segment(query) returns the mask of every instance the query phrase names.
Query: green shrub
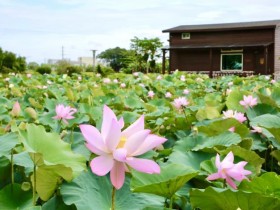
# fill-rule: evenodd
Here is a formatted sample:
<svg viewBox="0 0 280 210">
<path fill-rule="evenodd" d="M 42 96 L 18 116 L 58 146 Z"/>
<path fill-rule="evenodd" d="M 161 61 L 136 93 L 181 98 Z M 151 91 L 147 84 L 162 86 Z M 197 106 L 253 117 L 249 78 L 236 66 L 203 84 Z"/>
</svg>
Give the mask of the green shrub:
<svg viewBox="0 0 280 210">
<path fill-rule="evenodd" d="M 78 66 L 67 66 L 66 69 L 66 74 L 70 76 L 72 76 L 72 74 L 77 73 L 75 74 L 80 74 L 82 72 L 82 68 Z"/>
<path fill-rule="evenodd" d="M 51 72 L 51 67 L 46 65 L 44 65 L 37 67 L 37 70 L 36 71 L 41 74 L 50 74 Z"/>
</svg>

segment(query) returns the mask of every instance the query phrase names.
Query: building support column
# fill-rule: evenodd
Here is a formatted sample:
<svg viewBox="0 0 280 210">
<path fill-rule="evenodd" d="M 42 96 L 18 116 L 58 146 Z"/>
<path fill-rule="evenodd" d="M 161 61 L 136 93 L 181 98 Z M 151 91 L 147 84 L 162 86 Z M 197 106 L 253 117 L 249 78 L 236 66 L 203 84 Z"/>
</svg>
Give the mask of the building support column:
<svg viewBox="0 0 280 210">
<path fill-rule="evenodd" d="M 213 78 L 213 61 L 212 56 L 213 58 L 212 48 L 210 48 L 209 55 L 210 66 L 209 73 L 209 77 L 212 78 Z"/>
<path fill-rule="evenodd" d="M 166 66 L 166 49 L 162 49 L 163 56 L 162 59 L 162 74 L 165 74 Z"/>
<path fill-rule="evenodd" d="M 268 72 L 268 48 L 269 47 L 265 46 L 265 51 L 264 49 L 265 53 L 265 73 L 267 76 Z"/>
</svg>

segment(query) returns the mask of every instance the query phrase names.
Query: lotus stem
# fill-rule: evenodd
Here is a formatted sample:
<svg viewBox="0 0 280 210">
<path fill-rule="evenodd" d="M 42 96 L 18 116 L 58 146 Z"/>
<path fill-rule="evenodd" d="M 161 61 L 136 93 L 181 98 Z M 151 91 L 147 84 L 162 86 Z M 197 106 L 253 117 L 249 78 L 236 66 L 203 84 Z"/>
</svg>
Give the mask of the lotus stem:
<svg viewBox="0 0 280 210">
<path fill-rule="evenodd" d="M 13 161 L 13 148 L 11 151 L 11 181 L 12 187 L 11 188 L 13 193 L 14 178 L 14 171 L 13 164 L 14 166 Z"/>
<path fill-rule="evenodd" d="M 172 206 L 173 208 L 174 196 L 173 194 L 170 199 L 169 208 L 172 209 L 173 209 Z"/>
<path fill-rule="evenodd" d="M 35 159 L 35 155 L 33 152 L 33 163 L 34 161 L 33 170 L 34 179 L 33 182 L 33 205 L 36 206 L 36 166 Z"/>
<path fill-rule="evenodd" d="M 73 136 L 73 132 L 74 128 L 72 126 L 70 136 L 70 145 L 72 146 L 74 140 Z"/>
<path fill-rule="evenodd" d="M 188 120 L 187 115 L 185 111 L 185 107 L 182 108 L 187 124 L 188 122 Z"/>
<path fill-rule="evenodd" d="M 115 210 L 115 197 L 116 189 L 113 185 L 112 193 L 112 197 L 111 210 Z"/>
</svg>

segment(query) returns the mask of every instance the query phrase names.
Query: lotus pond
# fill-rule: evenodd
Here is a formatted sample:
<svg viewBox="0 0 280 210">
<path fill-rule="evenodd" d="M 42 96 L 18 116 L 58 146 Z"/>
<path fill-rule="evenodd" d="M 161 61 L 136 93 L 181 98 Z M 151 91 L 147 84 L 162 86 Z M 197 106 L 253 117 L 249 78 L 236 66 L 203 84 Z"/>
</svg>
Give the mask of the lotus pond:
<svg viewBox="0 0 280 210">
<path fill-rule="evenodd" d="M 229 210 L 280 209 L 280 123 L 280 84 L 267 76 L 255 76 L 243 78 L 232 76 L 210 79 L 205 75 L 192 75 L 176 71 L 170 75 L 149 74 L 135 73 L 131 75 L 123 74 L 115 74 L 103 77 L 97 74 L 67 75 L 12 74 L 0 76 L 0 209 L 42 210 L 139 210 L 176 209 L 185 210 L 192 209 L 213 210 L 222 209 Z"/>
</svg>

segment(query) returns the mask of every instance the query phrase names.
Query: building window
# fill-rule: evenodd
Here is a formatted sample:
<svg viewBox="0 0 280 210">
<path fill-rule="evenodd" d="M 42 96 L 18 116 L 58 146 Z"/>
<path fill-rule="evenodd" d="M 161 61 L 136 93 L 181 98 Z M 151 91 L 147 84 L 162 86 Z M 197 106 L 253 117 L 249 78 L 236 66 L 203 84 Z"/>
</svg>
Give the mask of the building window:
<svg viewBox="0 0 280 210">
<path fill-rule="evenodd" d="M 183 38 L 181 39 L 190 39 L 190 33 L 182 33 L 181 37 Z"/>
<path fill-rule="evenodd" d="M 221 70 L 243 70 L 243 54 L 241 53 L 237 53 L 239 54 L 221 54 Z"/>
</svg>

